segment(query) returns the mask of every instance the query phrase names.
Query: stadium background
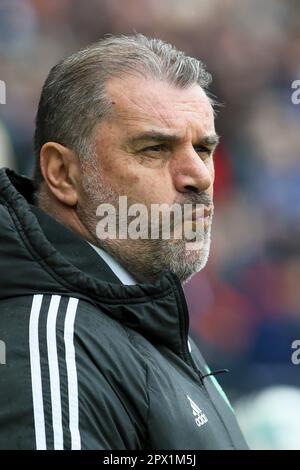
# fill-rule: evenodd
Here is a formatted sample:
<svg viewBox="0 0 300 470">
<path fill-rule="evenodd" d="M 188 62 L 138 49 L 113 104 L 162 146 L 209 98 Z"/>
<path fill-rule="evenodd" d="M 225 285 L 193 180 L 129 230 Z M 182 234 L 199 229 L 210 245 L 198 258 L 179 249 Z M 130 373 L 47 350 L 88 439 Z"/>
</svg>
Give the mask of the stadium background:
<svg viewBox="0 0 300 470">
<path fill-rule="evenodd" d="M 236 408 L 238 417 L 251 447 L 259 448 L 300 448 L 300 366 L 292 363 L 292 342 L 300 337 L 300 157 L 300 105 L 292 104 L 292 82 L 300 77 L 300 2 L 296 0 L 104 0 L 0 0 L 0 79 L 6 83 L 6 105 L 0 105 L 0 166 L 8 166 L 29 175 L 33 165 L 32 137 L 35 113 L 42 84 L 50 68 L 63 57 L 108 33 L 131 33 L 135 31 L 166 40 L 205 62 L 214 79 L 212 90 L 222 104 L 218 114 L 217 129 L 222 139 L 216 158 L 216 205 L 211 256 L 207 268 L 195 276 L 185 288 L 190 306 L 193 336 L 213 369 L 229 367 L 230 373 L 218 377 Z"/>
</svg>

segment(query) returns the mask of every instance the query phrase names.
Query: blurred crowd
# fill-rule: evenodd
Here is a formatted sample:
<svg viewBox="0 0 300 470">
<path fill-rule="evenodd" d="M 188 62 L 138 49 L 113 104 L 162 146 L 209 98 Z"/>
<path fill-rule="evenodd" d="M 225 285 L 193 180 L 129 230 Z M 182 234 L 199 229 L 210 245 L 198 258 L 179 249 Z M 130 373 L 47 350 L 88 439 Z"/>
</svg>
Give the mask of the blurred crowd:
<svg viewBox="0 0 300 470">
<path fill-rule="evenodd" d="M 171 42 L 191 55 L 202 59 L 213 76 L 212 95 L 218 99 L 216 130 L 221 136 L 221 143 L 215 158 L 216 172 L 215 215 L 211 256 L 207 267 L 193 278 L 185 288 L 191 313 L 191 325 L 194 337 L 213 369 L 229 366 L 230 372 L 219 379 L 234 402 L 245 393 L 254 392 L 276 385 L 300 387 L 300 367 L 291 362 L 293 340 L 300 339 L 300 188 L 300 105 L 292 104 L 292 82 L 300 77 L 300 2 L 295 0 L 91 0 L 84 2 L 77 0 L 0 0 L 0 77 L 7 85 L 6 105 L 0 105 L 0 164 L 12 167 L 25 174 L 30 174 L 33 166 L 32 138 L 35 114 L 41 88 L 50 68 L 61 58 L 108 33 L 114 34 L 139 32 Z"/>
</svg>

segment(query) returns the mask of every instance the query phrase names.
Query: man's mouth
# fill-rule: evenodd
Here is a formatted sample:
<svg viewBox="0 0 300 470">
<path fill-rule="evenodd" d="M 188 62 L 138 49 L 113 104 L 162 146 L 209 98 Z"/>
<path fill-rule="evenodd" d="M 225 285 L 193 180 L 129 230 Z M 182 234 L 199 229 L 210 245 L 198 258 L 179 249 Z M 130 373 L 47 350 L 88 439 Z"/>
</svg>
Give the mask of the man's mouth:
<svg viewBox="0 0 300 470">
<path fill-rule="evenodd" d="M 192 215 L 192 225 L 194 230 L 197 226 L 201 228 L 202 226 L 205 230 L 207 230 L 211 221 L 212 211 L 212 207 L 202 206 L 198 209 L 193 210 Z"/>
</svg>

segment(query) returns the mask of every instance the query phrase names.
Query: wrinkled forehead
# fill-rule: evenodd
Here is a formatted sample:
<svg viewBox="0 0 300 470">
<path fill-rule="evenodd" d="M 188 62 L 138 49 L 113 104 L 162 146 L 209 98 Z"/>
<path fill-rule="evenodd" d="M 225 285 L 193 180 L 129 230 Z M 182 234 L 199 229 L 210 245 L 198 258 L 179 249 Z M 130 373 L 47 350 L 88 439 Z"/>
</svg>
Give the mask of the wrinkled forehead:
<svg viewBox="0 0 300 470">
<path fill-rule="evenodd" d="M 179 133 L 183 135 L 190 130 L 194 133 L 205 133 L 210 134 L 214 132 L 214 114 L 212 106 L 209 99 L 201 87 L 196 84 L 184 89 L 168 83 L 164 81 L 145 79 L 133 77 L 125 77 L 125 78 L 111 80 L 107 85 L 107 92 L 113 109 L 112 118 L 118 125 L 129 130 L 132 128 L 146 129 L 151 128 L 169 130 Z"/>
</svg>

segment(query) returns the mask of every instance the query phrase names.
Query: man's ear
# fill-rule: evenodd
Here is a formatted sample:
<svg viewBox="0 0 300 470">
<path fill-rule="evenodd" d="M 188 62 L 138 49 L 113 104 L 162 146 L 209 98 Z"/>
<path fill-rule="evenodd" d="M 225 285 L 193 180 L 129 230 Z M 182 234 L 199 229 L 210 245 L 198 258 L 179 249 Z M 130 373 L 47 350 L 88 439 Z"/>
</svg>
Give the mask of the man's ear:
<svg viewBox="0 0 300 470">
<path fill-rule="evenodd" d="M 41 170 L 46 184 L 53 195 L 62 203 L 69 206 L 75 206 L 78 201 L 78 193 L 80 182 L 80 167 L 77 155 L 73 151 L 66 147 L 55 142 L 48 142 L 43 145 L 40 154 L 40 160 Z"/>
</svg>

